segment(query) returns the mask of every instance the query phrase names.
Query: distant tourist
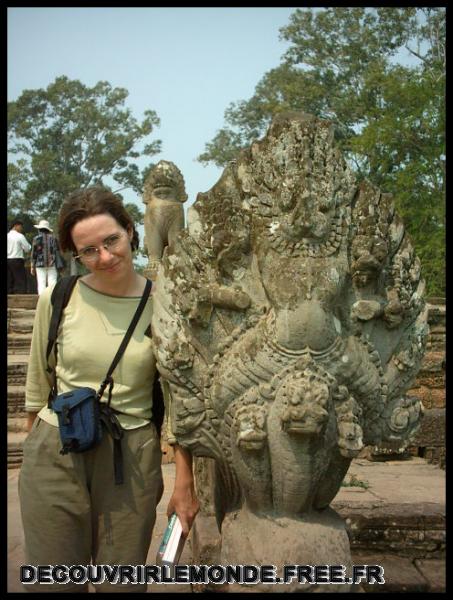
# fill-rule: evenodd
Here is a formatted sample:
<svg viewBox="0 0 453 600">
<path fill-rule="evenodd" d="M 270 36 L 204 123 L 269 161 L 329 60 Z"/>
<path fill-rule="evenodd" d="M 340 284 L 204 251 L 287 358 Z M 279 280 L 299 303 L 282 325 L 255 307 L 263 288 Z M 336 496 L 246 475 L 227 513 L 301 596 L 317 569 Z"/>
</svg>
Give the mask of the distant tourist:
<svg viewBox="0 0 453 600">
<path fill-rule="evenodd" d="M 38 224 L 33 226 L 40 232 L 33 238 L 32 247 L 31 274 L 34 275 L 36 271 L 38 294 L 39 296 L 46 287 L 56 283 L 59 270 L 65 267 L 61 257 L 58 242 L 47 220 L 41 220 Z"/>
<path fill-rule="evenodd" d="M 24 253 L 30 251 L 31 247 L 23 234 L 23 222 L 15 219 L 7 236 L 7 284 L 8 294 L 25 294 L 27 286 L 26 279 L 25 258 Z"/>
</svg>

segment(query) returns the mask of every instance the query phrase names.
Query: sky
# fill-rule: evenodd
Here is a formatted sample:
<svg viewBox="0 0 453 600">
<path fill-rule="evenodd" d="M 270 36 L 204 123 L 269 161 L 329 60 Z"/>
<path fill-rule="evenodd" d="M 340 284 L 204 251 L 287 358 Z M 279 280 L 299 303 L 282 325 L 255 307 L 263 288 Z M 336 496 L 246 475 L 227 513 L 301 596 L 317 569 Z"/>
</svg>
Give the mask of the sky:
<svg viewBox="0 0 453 600">
<path fill-rule="evenodd" d="M 186 210 L 195 200 L 197 193 L 208 191 L 220 177 L 222 170 L 214 165 L 204 166 L 195 159 L 224 125 L 224 111 L 231 102 L 248 99 L 252 96 L 256 85 L 265 73 L 279 64 L 288 44 L 279 40 L 279 29 L 287 24 L 295 8 L 285 7 L 234 8 L 200 7 L 8 7 L 7 101 L 16 100 L 25 89 L 45 88 L 59 76 L 75 79 L 90 87 L 102 80 L 129 91 L 126 105 L 137 120 L 142 120 L 145 109 L 155 110 L 162 123 L 149 140 L 162 139 L 162 150 L 160 154 L 136 160 L 140 168 L 163 159 L 173 161 L 183 173 L 189 198 L 185 205 Z M 133 202 L 144 209 L 141 198 L 131 190 L 121 190 L 125 202 Z"/>
</svg>

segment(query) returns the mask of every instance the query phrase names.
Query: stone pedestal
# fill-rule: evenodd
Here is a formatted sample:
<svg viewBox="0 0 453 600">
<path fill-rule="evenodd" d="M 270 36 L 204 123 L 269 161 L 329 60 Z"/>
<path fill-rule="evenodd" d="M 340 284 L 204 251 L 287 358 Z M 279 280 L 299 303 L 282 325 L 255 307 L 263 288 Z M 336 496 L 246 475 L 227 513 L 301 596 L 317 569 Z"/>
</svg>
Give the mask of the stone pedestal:
<svg viewBox="0 0 453 600">
<path fill-rule="evenodd" d="M 345 565 L 347 575 L 351 573 L 351 557 L 348 537 L 344 521 L 333 509 L 328 508 L 322 511 L 313 511 L 300 518 L 257 516 L 244 508 L 239 511 L 226 516 L 222 525 L 222 545 L 220 559 L 220 564 L 263 565 L 275 565 L 277 575 L 283 577 L 284 565 Z M 228 584 L 227 592 L 277 592 L 281 591 L 294 593 L 305 592 L 338 592 L 347 593 L 352 591 L 351 584 L 332 584 L 297 582 L 297 575 L 292 582 L 281 584 Z"/>
</svg>

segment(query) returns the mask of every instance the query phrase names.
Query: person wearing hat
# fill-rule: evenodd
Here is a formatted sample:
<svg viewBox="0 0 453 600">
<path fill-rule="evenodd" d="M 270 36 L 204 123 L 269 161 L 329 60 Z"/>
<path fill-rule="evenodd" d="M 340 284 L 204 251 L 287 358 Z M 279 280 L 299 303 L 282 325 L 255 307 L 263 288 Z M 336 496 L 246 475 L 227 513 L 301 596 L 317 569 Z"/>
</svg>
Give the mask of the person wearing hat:
<svg viewBox="0 0 453 600">
<path fill-rule="evenodd" d="M 25 258 L 24 253 L 29 252 L 31 248 L 29 243 L 23 234 L 23 222 L 19 220 L 15 220 L 12 224 L 10 230 L 7 235 L 7 282 L 8 294 L 25 294 L 27 286 L 26 279 Z"/>
<path fill-rule="evenodd" d="M 61 268 L 65 265 L 59 265 L 58 261 L 62 260 L 60 253 L 58 242 L 47 220 L 42 219 L 38 224 L 33 226 L 40 232 L 33 238 L 32 246 L 31 271 L 32 276 L 36 272 L 38 295 L 42 293 L 46 287 L 56 283 L 58 274 L 57 268 Z"/>
</svg>

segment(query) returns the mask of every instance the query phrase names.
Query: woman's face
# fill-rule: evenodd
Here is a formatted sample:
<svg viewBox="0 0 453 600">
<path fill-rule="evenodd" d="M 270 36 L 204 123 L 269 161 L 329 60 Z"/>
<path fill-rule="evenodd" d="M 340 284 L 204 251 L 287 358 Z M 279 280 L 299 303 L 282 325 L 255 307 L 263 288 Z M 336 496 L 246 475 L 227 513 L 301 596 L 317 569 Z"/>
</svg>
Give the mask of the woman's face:
<svg viewBox="0 0 453 600">
<path fill-rule="evenodd" d="M 109 213 L 105 213 L 84 219 L 76 223 L 72 229 L 71 236 L 80 260 L 92 274 L 104 278 L 119 278 L 134 269 L 133 268 L 131 242 L 133 234 L 132 228 L 124 229 Z"/>
</svg>

